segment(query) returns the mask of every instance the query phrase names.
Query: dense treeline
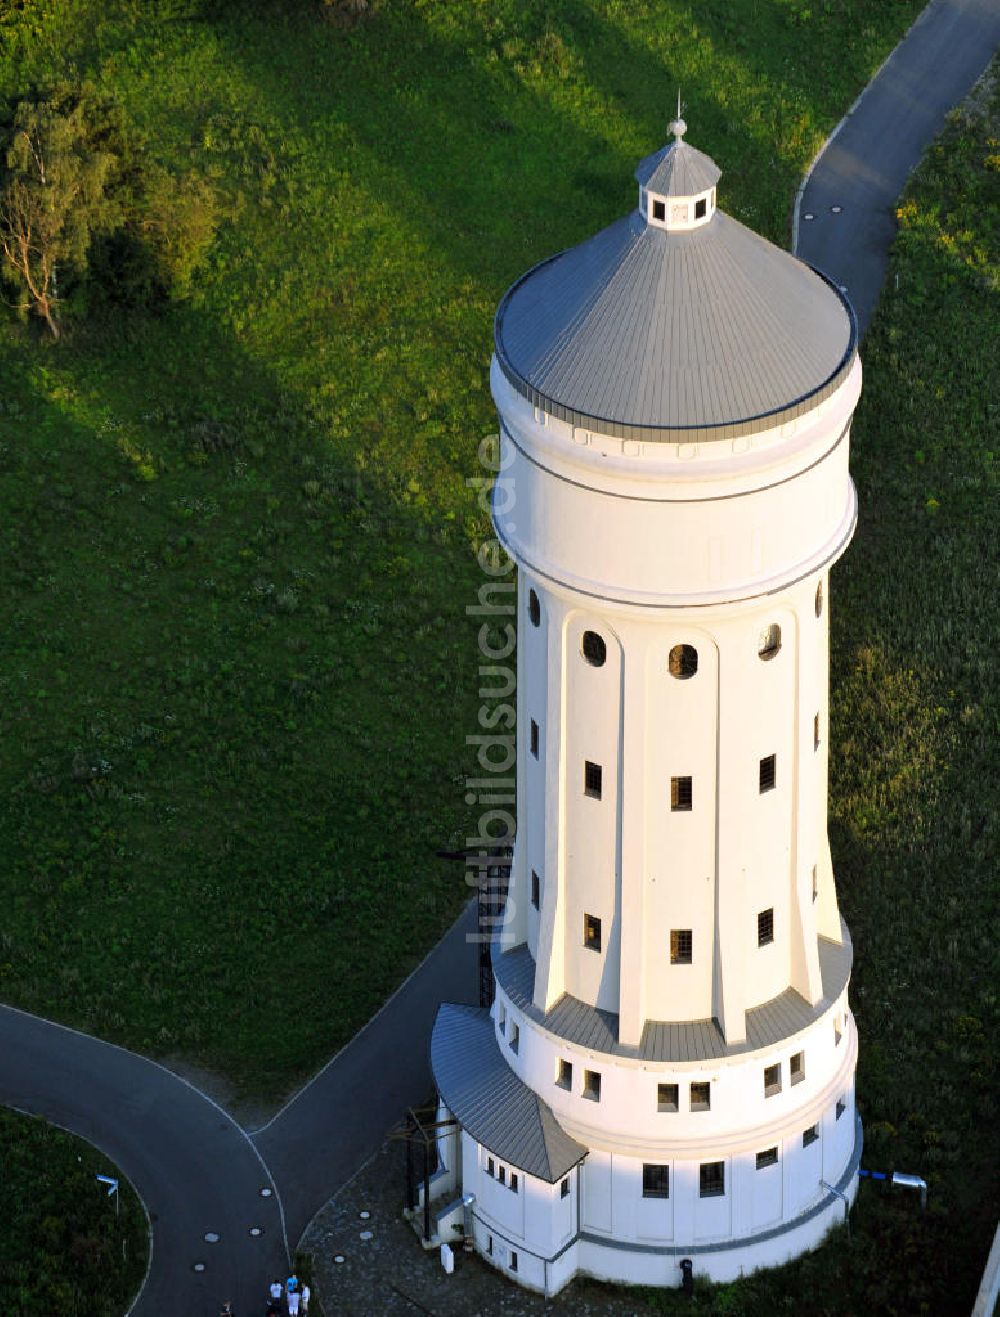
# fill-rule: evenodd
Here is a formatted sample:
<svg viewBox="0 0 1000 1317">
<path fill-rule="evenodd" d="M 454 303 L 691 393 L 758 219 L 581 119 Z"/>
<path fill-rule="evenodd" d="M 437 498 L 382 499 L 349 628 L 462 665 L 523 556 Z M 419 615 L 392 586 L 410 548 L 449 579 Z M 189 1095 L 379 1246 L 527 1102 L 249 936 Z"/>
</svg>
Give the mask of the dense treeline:
<svg viewBox="0 0 1000 1317">
<path fill-rule="evenodd" d="M 63 323 L 102 306 L 154 306 L 186 294 L 211 245 L 220 212 L 215 191 L 196 171 L 177 176 L 158 164 L 148 151 L 148 143 L 117 102 L 86 81 L 32 91 L 7 107 L 2 122 L 3 167 L 0 176 L 0 257 L 10 302 L 20 313 L 38 316 L 56 338 Z"/>
</svg>

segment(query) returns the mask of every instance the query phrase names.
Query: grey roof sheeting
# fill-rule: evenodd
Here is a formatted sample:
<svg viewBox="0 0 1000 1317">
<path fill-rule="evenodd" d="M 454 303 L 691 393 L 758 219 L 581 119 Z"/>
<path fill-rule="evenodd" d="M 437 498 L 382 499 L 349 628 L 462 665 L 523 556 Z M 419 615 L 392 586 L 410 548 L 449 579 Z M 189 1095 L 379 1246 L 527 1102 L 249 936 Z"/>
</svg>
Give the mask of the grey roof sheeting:
<svg viewBox="0 0 1000 1317">
<path fill-rule="evenodd" d="M 565 1133 L 546 1104 L 515 1075 L 500 1052 L 488 1010 L 444 1002 L 438 1011 L 431 1037 L 431 1066 L 440 1097 L 465 1130 L 499 1159 L 553 1185 L 585 1157 L 588 1150 Z"/>
<path fill-rule="evenodd" d="M 661 1063 L 706 1061 L 720 1059 L 778 1044 L 810 1025 L 832 1004 L 849 981 L 854 949 L 846 935 L 843 945 L 820 937 L 819 950 L 823 995 L 817 1006 L 810 1006 L 793 988 L 746 1012 L 746 1042 L 728 1045 L 717 1022 L 711 1019 L 677 1023 L 647 1020 L 638 1047 L 618 1043 L 618 1014 L 597 1009 L 565 993 L 547 1013 L 533 1005 L 535 963 L 525 943 L 503 953 L 496 942 L 493 946 L 493 969 L 498 984 L 516 1008 L 551 1033 L 575 1045 L 616 1056 Z"/>
<path fill-rule="evenodd" d="M 636 180 L 651 192 L 666 196 L 691 196 L 705 192 L 717 184 L 722 172 L 710 157 L 680 140 L 676 140 L 643 159 L 635 171 Z"/>
<path fill-rule="evenodd" d="M 709 222 L 689 231 L 668 231 L 650 224 L 635 210 L 583 243 L 535 266 L 507 291 L 497 311 L 494 338 L 498 363 L 511 384 L 533 404 L 571 424 L 625 439 L 658 442 L 715 440 L 755 433 L 809 411 L 837 387 L 854 361 L 857 342 L 856 322 L 847 299 L 823 276 L 718 210 Z"/>
</svg>

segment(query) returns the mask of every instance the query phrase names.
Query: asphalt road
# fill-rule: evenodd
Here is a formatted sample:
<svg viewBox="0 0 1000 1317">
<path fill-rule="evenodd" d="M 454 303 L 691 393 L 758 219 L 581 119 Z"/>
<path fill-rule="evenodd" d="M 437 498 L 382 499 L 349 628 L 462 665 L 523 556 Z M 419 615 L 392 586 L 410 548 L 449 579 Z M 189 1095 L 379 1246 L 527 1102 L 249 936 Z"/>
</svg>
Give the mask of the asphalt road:
<svg viewBox="0 0 1000 1317">
<path fill-rule="evenodd" d="M 1000 0 L 933 0 L 863 93 L 815 165 L 801 198 L 796 254 L 845 286 L 864 332 L 874 310 L 885 275 L 889 249 L 896 233 L 895 205 L 908 176 L 943 125 L 947 111 L 964 98 L 988 64 L 1000 40 Z"/>
<path fill-rule="evenodd" d="M 36 1114 L 87 1139 L 110 1158 L 136 1188 L 149 1213 L 152 1235 L 151 1264 L 147 1280 L 132 1311 L 135 1317 L 217 1317 L 222 1300 L 231 1299 L 239 1316 L 262 1311 L 268 1280 L 284 1272 L 287 1257 L 278 1198 L 270 1174 L 240 1126 L 200 1092 L 157 1064 L 98 1040 L 6 1007 L 0 1007 L 0 1103 Z M 204 1240 L 209 1231 L 220 1236 L 216 1244 Z"/>
</svg>

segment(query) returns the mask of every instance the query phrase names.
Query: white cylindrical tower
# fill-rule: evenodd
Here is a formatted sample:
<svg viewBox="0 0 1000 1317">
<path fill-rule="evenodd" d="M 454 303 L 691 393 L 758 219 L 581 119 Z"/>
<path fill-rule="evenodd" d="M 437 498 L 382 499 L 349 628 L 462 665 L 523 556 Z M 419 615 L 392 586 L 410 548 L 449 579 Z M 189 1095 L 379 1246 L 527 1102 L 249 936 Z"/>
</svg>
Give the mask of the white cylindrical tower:
<svg viewBox="0 0 1000 1317">
<path fill-rule="evenodd" d="M 496 998 L 491 1017 L 445 1006 L 436 1023 L 431 1055 L 443 1105 L 463 1131 L 443 1152 L 442 1184 L 476 1194 L 476 1247 L 527 1285 L 552 1293 L 578 1271 L 628 1283 L 679 1284 L 681 1257 L 717 1280 L 788 1259 L 817 1243 L 853 1195 L 861 1138 L 853 1101 L 857 1040 L 846 998 L 852 950 L 837 904 L 827 836 L 828 572 L 852 536 L 857 502 L 848 470 L 849 427 L 862 383 L 854 319 L 844 296 L 823 277 L 716 209 L 717 167 L 685 142 L 677 120 L 674 142 L 639 165 L 639 208 L 581 245 L 535 267 L 508 291 L 497 313 L 492 385 L 501 423 L 501 471 L 493 498 L 496 534 L 519 567 L 518 830 L 503 934 L 494 946 Z"/>
</svg>

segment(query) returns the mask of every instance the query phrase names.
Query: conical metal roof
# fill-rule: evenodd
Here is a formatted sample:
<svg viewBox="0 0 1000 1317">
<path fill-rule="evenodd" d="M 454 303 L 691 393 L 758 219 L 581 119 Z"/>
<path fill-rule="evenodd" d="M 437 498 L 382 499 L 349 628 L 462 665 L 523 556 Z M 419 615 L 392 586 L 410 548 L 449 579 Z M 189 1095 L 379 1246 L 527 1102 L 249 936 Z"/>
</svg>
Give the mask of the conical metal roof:
<svg viewBox="0 0 1000 1317">
<path fill-rule="evenodd" d="M 683 232 L 651 225 L 637 209 L 581 244 L 535 266 L 510 288 L 499 306 L 494 325 L 497 362 L 512 385 L 534 404 L 572 424 L 623 438 L 671 442 L 730 438 L 763 430 L 811 409 L 835 389 L 851 366 L 858 344 L 854 316 L 844 295 L 819 273 L 717 209 L 708 222 Z M 699 161 L 711 161 L 679 140 L 647 161 L 657 161 L 647 178 L 668 166 L 679 188 L 680 148 L 698 158 L 683 186 L 685 196 L 700 189 L 691 184 L 696 167 L 705 187 L 712 176 Z"/>
<path fill-rule="evenodd" d="M 636 180 L 651 192 L 666 196 L 690 196 L 705 192 L 716 185 L 722 173 L 710 157 L 692 147 L 678 137 L 678 139 L 643 159 L 635 171 Z"/>
</svg>

